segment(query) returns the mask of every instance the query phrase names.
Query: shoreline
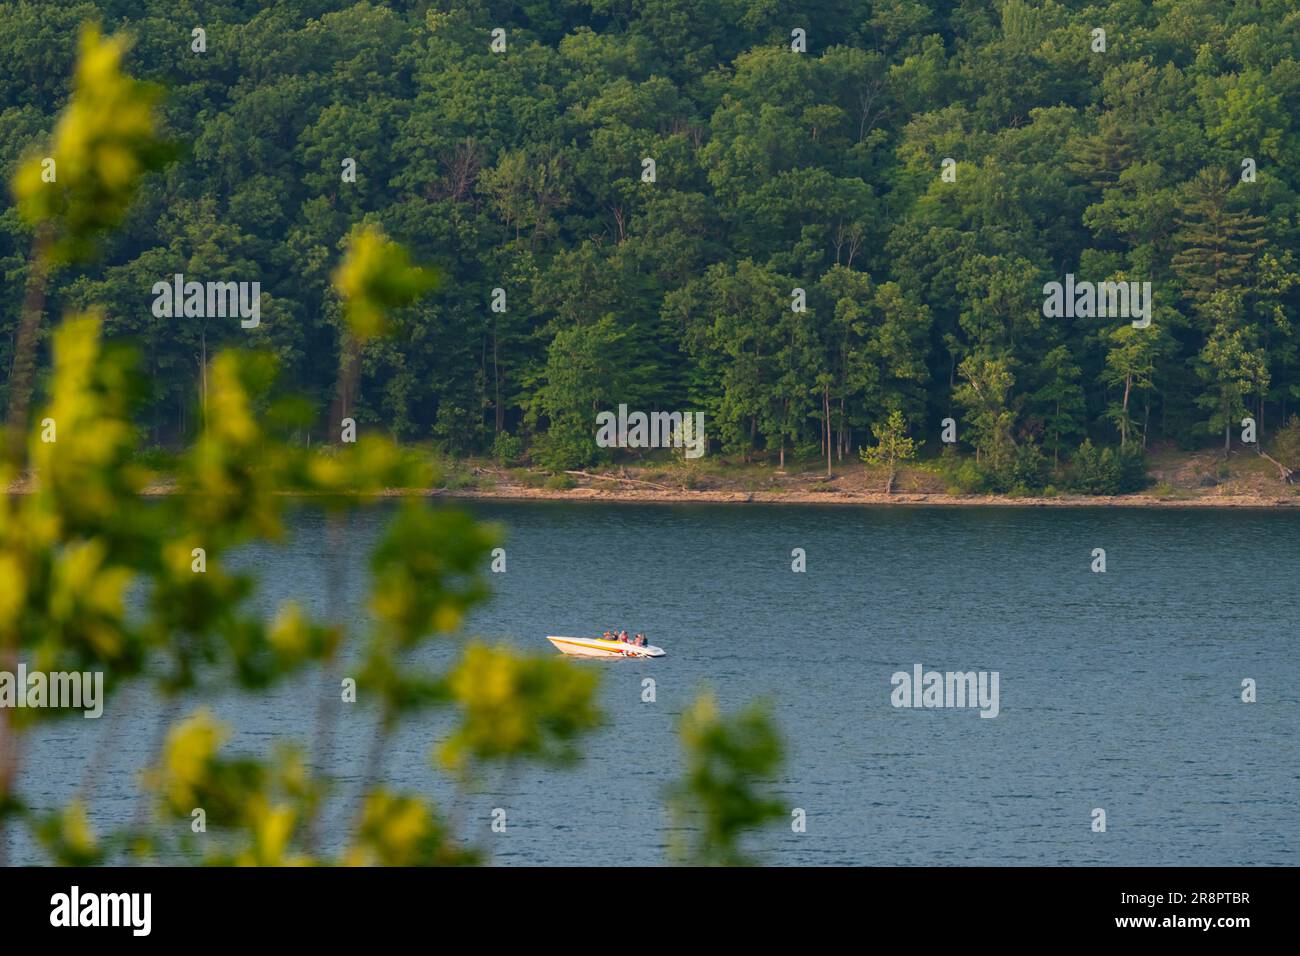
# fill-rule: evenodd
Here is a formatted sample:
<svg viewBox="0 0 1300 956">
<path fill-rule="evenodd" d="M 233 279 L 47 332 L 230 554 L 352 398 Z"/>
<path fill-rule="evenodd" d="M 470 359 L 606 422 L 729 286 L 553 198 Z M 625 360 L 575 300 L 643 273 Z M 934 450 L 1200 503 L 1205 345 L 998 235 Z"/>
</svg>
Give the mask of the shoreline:
<svg viewBox="0 0 1300 956">
<path fill-rule="evenodd" d="M 389 488 L 357 497 L 378 498 L 418 497 L 509 502 L 556 501 L 620 504 L 766 504 L 886 507 L 1095 507 L 1183 509 L 1190 508 L 1248 508 L 1270 510 L 1300 510 L 1300 496 L 1276 497 L 1234 494 L 1175 497 L 1138 494 L 1115 496 L 1062 495 L 1057 496 L 957 495 L 922 492 L 847 492 L 695 490 L 688 489 L 667 491 L 579 487 L 568 489 L 536 488 L 522 485 L 496 489 Z M 179 493 L 172 485 L 153 485 L 141 490 L 141 497 L 163 497 Z M 288 497 L 327 497 L 319 492 L 285 490 L 276 493 Z M 10 488 L 10 494 L 28 494 L 31 490 Z"/>
<path fill-rule="evenodd" d="M 1179 509 L 1203 508 L 1300 509 L 1300 493 L 1257 483 L 1234 482 L 1229 487 L 1194 488 L 1186 481 L 1157 495 L 1149 491 L 1120 495 L 1088 495 L 1073 493 L 1019 496 L 1002 494 L 957 493 L 913 480 L 908 488 L 885 494 L 878 484 L 866 485 L 861 475 L 839 475 L 831 483 L 810 473 L 792 476 L 777 472 L 785 487 L 752 488 L 737 487 L 738 482 L 714 487 L 677 488 L 655 473 L 662 483 L 610 474 L 567 473 L 582 478 L 567 487 L 547 487 L 501 470 L 475 467 L 472 482 L 458 487 L 388 488 L 353 495 L 359 498 L 421 497 L 473 501 L 531 502 L 536 501 L 669 505 L 698 504 L 822 505 L 844 507 L 1057 508 L 1124 508 Z M 157 476 L 139 492 L 141 497 L 162 497 L 180 493 L 170 476 Z M 24 495 L 34 492 L 32 475 L 8 484 L 8 495 Z M 286 489 L 275 494 L 306 499 L 325 494 L 308 490 Z"/>
<path fill-rule="evenodd" d="M 578 488 L 559 490 L 521 487 L 508 489 L 474 489 L 386 490 L 380 494 L 385 497 L 403 497 L 411 494 L 454 499 L 520 501 L 573 501 L 641 504 L 768 504 L 866 506 L 1023 507 L 1245 508 L 1268 509 L 1300 509 L 1300 497 L 1269 498 L 1253 495 L 1206 495 L 1186 498 L 1162 497 L 1140 494 L 1116 496 L 1064 495 L 1053 497 L 990 495 L 951 495 L 942 493 L 900 492 L 888 495 L 881 493 L 793 491 L 789 492 L 685 490 L 672 492 Z"/>
<path fill-rule="evenodd" d="M 1063 495 L 1051 497 L 905 492 L 892 493 L 848 492 L 691 490 L 669 491 L 596 489 L 588 487 L 553 489 L 520 486 L 500 489 L 389 488 L 356 497 L 379 498 L 417 497 L 510 502 L 546 501 L 621 504 L 681 505 L 686 504 L 734 504 L 819 505 L 846 507 L 963 507 L 982 508 L 1015 507 L 1191 509 L 1195 508 L 1245 508 L 1261 510 L 1300 510 L 1300 496 L 1276 497 L 1234 494 L 1175 497 L 1138 494 L 1111 496 Z M 140 490 L 140 497 L 165 497 L 179 493 L 173 485 L 153 485 Z M 305 498 L 328 496 L 318 492 L 286 490 L 275 494 Z M 9 495 L 31 495 L 32 489 L 25 485 L 6 489 Z"/>
</svg>

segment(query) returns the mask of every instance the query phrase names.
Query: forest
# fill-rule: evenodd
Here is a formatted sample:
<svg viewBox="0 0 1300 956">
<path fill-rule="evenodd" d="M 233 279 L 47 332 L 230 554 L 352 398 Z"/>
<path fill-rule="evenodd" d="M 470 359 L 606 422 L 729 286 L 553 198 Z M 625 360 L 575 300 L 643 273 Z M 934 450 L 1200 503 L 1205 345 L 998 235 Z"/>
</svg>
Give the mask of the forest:
<svg viewBox="0 0 1300 956">
<path fill-rule="evenodd" d="M 1063 2 L 552 0 L 548 2 L 182 2 L 153 0 L 0 5 L 0 175 L 6 180 L 46 142 L 68 97 L 81 22 L 133 37 L 128 69 L 166 91 L 159 108 L 174 160 L 146 179 L 132 208 L 91 261 L 60 269 L 49 281 L 46 334 L 58 315 L 103 303 L 105 335 L 136 344 L 149 382 L 137 423 L 150 444 L 178 448 L 198 434 L 210 359 L 225 347 L 257 348 L 275 357 L 279 394 L 299 396 L 313 412 L 295 437 L 301 444 L 339 441 L 335 389 L 347 323 L 330 275 L 355 225 L 374 223 L 438 273 L 438 287 L 392 316 L 396 335 L 366 341 L 344 410 L 364 430 L 445 450 L 573 469 L 619 453 L 595 445 L 596 414 L 615 408 L 704 412 L 710 452 L 737 459 L 851 461 L 892 420 L 933 455 L 951 418 L 960 451 L 990 490 L 1039 486 L 1064 465 L 1107 459 L 1139 481 L 1145 448 L 1236 448 L 1247 416 L 1268 448 L 1299 406 L 1300 217 L 1300 10 L 1292 0 L 1186 0 Z M 6 404 L 33 235 L 8 195 L 0 208 L 0 405 Z M 154 287 L 179 275 L 205 283 L 260 283 L 260 321 L 156 313 Z M 1066 278 L 1147 288 L 1148 324 L 1087 309 L 1047 310 L 1045 288 Z M 50 361 L 43 341 L 37 392 Z"/>
</svg>

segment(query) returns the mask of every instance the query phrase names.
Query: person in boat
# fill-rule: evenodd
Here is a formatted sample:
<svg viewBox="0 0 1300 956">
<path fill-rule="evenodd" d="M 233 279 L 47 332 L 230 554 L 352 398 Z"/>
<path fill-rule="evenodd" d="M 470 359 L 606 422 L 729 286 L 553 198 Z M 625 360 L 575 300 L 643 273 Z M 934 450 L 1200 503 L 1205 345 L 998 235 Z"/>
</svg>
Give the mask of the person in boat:
<svg viewBox="0 0 1300 956">
<path fill-rule="evenodd" d="M 646 637 L 642 634 L 638 633 L 635 637 L 635 644 L 638 646 L 646 646 Z"/>
<path fill-rule="evenodd" d="M 629 641 L 628 636 L 626 630 L 622 630 L 619 634 L 619 641 L 627 643 Z"/>
<path fill-rule="evenodd" d="M 613 633 L 608 629 L 603 632 L 603 640 L 609 641 L 614 639 Z"/>
</svg>

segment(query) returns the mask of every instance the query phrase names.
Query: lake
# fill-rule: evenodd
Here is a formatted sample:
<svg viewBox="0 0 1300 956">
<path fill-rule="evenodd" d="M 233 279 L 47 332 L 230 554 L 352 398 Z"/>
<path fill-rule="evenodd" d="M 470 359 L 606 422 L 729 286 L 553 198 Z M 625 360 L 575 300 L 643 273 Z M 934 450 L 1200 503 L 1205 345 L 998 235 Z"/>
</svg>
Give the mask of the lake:
<svg viewBox="0 0 1300 956">
<path fill-rule="evenodd" d="M 712 505 L 659 506 L 558 502 L 472 504 L 471 511 L 507 526 L 507 571 L 490 575 L 495 597 L 469 622 L 471 632 L 536 653 L 553 653 L 546 634 L 592 635 L 611 626 L 643 632 L 669 655 L 661 660 L 579 661 L 598 671 L 608 724 L 587 739 L 583 761 L 569 770 L 527 766 L 486 776 L 479 791 L 459 797 L 428 756 L 449 725 L 442 714 L 402 728 L 385 755 L 384 774 L 394 788 L 426 792 L 444 806 L 459 800 L 458 818 L 497 864 L 660 864 L 670 830 L 663 791 L 682 772 L 676 718 L 705 685 L 727 710 L 766 699 L 787 743 L 787 762 L 769 786 L 789 808 L 806 811 L 806 833 L 778 821 L 748 846 L 768 864 L 1075 864 L 1296 865 L 1300 815 L 1296 586 L 1300 579 L 1300 513 L 1234 509 L 969 508 Z M 158 703 L 138 692 L 110 700 L 103 718 L 45 724 L 30 738 L 22 788 L 30 803 L 49 808 L 70 797 L 96 749 L 105 748 L 94 792 L 94 820 L 105 829 L 131 821 L 136 773 L 155 745 Z M 333 541 L 324 514 L 307 505 L 292 509 L 286 543 L 244 549 L 238 561 L 264 575 L 257 604 L 267 610 L 291 596 L 322 617 L 333 600 L 356 630 L 363 627 L 368 552 L 394 506 L 382 503 L 353 514 Z M 229 749 L 264 750 L 280 739 L 308 741 L 321 695 L 337 702 L 338 686 L 313 673 L 261 695 L 227 695 L 208 703 L 235 730 Z M 892 674 L 924 670 L 998 672 L 998 714 L 989 720 L 976 708 L 896 708 Z M 375 720 L 362 703 L 339 706 L 332 765 L 339 793 L 325 819 L 326 845 L 342 843 Z M 440 641 L 420 654 L 431 665 L 450 661 L 456 641 Z M 14 835 L 12 861 L 34 860 L 27 837 Z M 492 809 L 506 810 L 506 833 L 490 831 Z M 1258 682 L 1258 702 L 1242 702 L 1244 679 Z M 645 677 L 655 679 L 656 702 L 641 701 Z M 1092 832 L 1095 808 L 1106 813 L 1106 833 Z M 791 571 L 795 548 L 806 553 L 806 572 Z M 1097 547 L 1105 550 L 1106 573 L 1091 571 Z M 329 586 L 330 561 L 342 586 Z"/>
</svg>

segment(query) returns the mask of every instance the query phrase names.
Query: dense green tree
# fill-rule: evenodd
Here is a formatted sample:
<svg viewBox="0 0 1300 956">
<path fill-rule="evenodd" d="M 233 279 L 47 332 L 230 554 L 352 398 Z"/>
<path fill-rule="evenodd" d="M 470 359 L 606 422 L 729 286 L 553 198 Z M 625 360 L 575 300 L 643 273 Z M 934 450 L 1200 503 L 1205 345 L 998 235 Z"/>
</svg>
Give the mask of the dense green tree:
<svg viewBox="0 0 1300 956">
<path fill-rule="evenodd" d="M 1232 430 L 1247 412 L 1246 399 L 1252 394 L 1267 386 L 1269 374 L 1263 350 L 1252 346 L 1251 338 L 1244 329 L 1230 327 L 1227 321 L 1216 324 L 1200 355 L 1199 370 L 1209 390 L 1197 402 L 1210 411 L 1208 426 L 1211 431 L 1222 431 L 1224 438 L 1223 454 L 1226 458 L 1230 450 Z"/>
<path fill-rule="evenodd" d="M 1002 470 L 1008 465 L 1016 445 L 1014 434 L 1016 415 L 1012 403 L 1011 390 L 1014 384 L 1014 377 L 1005 358 L 972 355 L 963 360 L 959 369 L 963 382 L 954 393 L 955 400 L 966 408 L 967 420 L 973 435 L 971 442 L 975 446 L 978 460 L 982 460 L 990 472 Z"/>
<path fill-rule="evenodd" d="M 552 445 L 577 448 L 580 404 L 588 441 L 592 402 L 706 412 L 726 453 L 777 460 L 816 449 L 833 465 L 893 409 L 926 435 L 942 418 L 967 414 L 980 459 L 1037 444 L 1060 467 L 1085 436 L 1100 444 L 1203 443 L 1208 419 L 1250 411 L 1264 436 L 1300 404 L 1300 275 L 1293 255 L 1300 242 L 1300 74 L 1296 11 L 1284 0 L 1102 5 L 820 1 L 796 15 L 756 0 L 689 5 L 682 0 L 424 4 L 294 0 L 264 8 L 223 2 L 204 9 L 207 51 L 199 55 L 163 0 L 63 4 L 19 0 L 0 9 L 6 69 L 0 81 L 0 169 L 7 177 L 46 140 L 68 95 L 77 23 L 97 17 L 136 36 L 130 68 L 169 90 L 159 114 L 183 161 L 142 181 L 137 202 L 96 256 L 48 277 L 46 312 L 104 302 L 106 335 L 139 343 L 153 383 L 138 416 L 153 441 L 173 445 L 199 427 L 205 351 L 252 339 L 279 357 L 283 385 L 317 410 L 298 439 L 326 437 L 336 371 L 348 339 L 329 273 L 355 223 L 374 222 L 448 276 L 446 288 L 392 317 L 402 334 L 358 350 L 357 420 L 404 440 L 435 440 L 457 453 L 486 453 L 503 431 L 542 451 L 551 426 L 570 430 Z M 262 327 L 251 335 L 230 322 L 158 319 L 148 311 L 152 284 L 180 270 L 196 280 L 259 280 L 264 296 Z M 1044 317 L 1042 285 L 1071 273 L 1081 282 L 1117 277 L 1153 283 L 1153 327 L 1132 331 L 1122 316 Z M 0 207 L 0 276 L 7 289 L 27 287 L 34 233 L 12 205 Z M 22 324 L 22 295 L 0 297 L 0 398 L 34 375 L 13 366 Z M 539 397 L 564 371 L 576 344 L 605 365 L 598 394 Z M 995 412 L 977 392 L 1010 375 Z M 38 368 L 49 369 L 43 324 L 33 330 Z M 1108 28 L 1106 53 L 1092 52 L 1092 28 Z M 807 312 L 790 310 L 792 289 L 806 290 Z M 507 49 L 492 51 L 490 30 L 507 30 Z M 806 30 L 806 51 L 791 49 L 794 27 Z"/>
<path fill-rule="evenodd" d="M 1086 410 L 1083 390 L 1079 382 L 1080 368 L 1071 361 L 1070 351 L 1065 345 L 1058 345 L 1043 357 L 1041 369 L 1045 374 L 1044 384 L 1032 395 L 1031 402 L 1042 409 L 1044 447 L 1052 453 L 1054 463 L 1059 463 L 1061 450 L 1072 446 L 1071 440 L 1083 435 L 1085 431 Z"/>
</svg>

